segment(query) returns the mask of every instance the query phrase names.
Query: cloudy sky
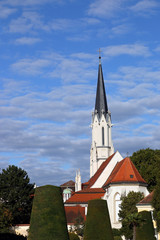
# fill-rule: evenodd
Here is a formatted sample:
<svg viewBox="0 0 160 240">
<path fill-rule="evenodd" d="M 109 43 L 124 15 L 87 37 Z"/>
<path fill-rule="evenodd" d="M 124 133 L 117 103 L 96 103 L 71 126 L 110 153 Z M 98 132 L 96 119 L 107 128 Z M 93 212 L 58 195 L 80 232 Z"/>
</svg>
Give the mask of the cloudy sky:
<svg viewBox="0 0 160 240">
<path fill-rule="evenodd" d="M 41 185 L 49 184 L 58 185 L 75 178 L 75 171 L 80 168 L 83 182 L 89 179 L 89 159 L 91 140 L 91 114 L 94 108 L 98 69 L 98 48 L 102 49 L 102 65 L 106 89 L 108 105 L 112 115 L 112 122 L 114 126 L 112 131 L 114 147 L 125 157 L 142 148 L 159 148 L 160 136 L 160 35 L 159 31 L 160 13 L 160 4 L 159 0 L 60 0 L 0 0 L 0 7 L 0 140 L 0 165 L 1 169 L 13 164 L 26 170 L 32 182 Z"/>
</svg>

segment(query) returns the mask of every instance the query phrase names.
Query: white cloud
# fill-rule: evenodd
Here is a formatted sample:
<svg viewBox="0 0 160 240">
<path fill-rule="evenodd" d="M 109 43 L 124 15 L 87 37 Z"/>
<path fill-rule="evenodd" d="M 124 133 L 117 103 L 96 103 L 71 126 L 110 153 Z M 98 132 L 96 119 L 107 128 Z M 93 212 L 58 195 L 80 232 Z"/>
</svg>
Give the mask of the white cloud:
<svg viewBox="0 0 160 240">
<path fill-rule="evenodd" d="M 26 1 L 17 0 L 11 1 L 13 0 L 2 0 L 2 2 L 0 3 L 13 6 L 30 6 L 39 5 L 51 2 L 52 1 L 52 2 L 54 1 L 56 3 L 62 3 L 63 1 L 64 0 L 24 0 Z"/>
<path fill-rule="evenodd" d="M 12 14 L 16 12 L 18 10 L 14 8 L 5 7 L 1 5 L 0 6 L 0 18 L 4 19 L 8 17 Z"/>
<path fill-rule="evenodd" d="M 148 14 L 146 15 L 147 17 L 150 12 L 150 14 L 157 10 L 157 6 L 158 8 L 160 5 L 157 1 L 153 0 L 141 0 L 143 1 L 138 1 L 134 6 L 130 7 L 130 10 L 134 11 L 137 14 L 143 14 L 141 15 Z"/>
<path fill-rule="evenodd" d="M 112 27 L 111 32 L 112 35 L 121 35 L 126 33 L 130 31 L 131 27 L 128 26 L 130 25 L 125 24 L 122 24 Z"/>
<path fill-rule="evenodd" d="M 49 66 L 52 63 L 49 60 L 45 59 L 38 59 L 34 60 L 30 59 L 22 59 L 18 61 L 17 62 L 12 64 L 11 67 L 12 70 L 20 74 L 33 75 L 40 75 L 42 73 L 42 69 L 43 69 Z"/>
<path fill-rule="evenodd" d="M 116 56 L 126 54 L 126 55 L 139 56 L 150 56 L 151 54 L 147 46 L 142 45 L 144 44 L 134 43 L 136 44 L 126 44 L 114 46 L 110 46 L 103 48 L 102 49 L 103 52 L 105 56 Z"/>
<path fill-rule="evenodd" d="M 9 32 L 14 33 L 24 33 L 33 31 L 40 29 L 48 32 L 49 28 L 41 19 L 42 19 L 41 14 L 40 16 L 37 12 L 31 11 L 24 11 L 22 14 L 22 16 L 16 19 L 11 20 L 9 27 Z"/>
<path fill-rule="evenodd" d="M 17 44 L 26 45 L 31 45 L 36 43 L 42 40 L 38 38 L 28 37 L 22 37 L 15 40 L 16 45 Z"/>
<path fill-rule="evenodd" d="M 94 2 L 90 4 L 88 11 L 88 14 L 92 16 L 103 17 L 107 18 L 112 17 L 118 10 L 119 12 L 122 6 L 122 2 L 123 4 L 124 0 L 116 0 L 112 1 L 108 0 L 94 0 Z"/>
</svg>

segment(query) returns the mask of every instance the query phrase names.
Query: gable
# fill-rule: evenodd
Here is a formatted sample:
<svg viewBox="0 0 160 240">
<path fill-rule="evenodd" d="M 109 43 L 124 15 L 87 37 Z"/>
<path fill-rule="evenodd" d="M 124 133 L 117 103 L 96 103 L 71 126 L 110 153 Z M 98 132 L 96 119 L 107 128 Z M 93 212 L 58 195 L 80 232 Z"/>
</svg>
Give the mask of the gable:
<svg viewBox="0 0 160 240">
<path fill-rule="evenodd" d="M 144 179 L 141 176 L 136 168 L 132 162 L 130 158 L 126 157 L 128 158 L 123 159 L 121 162 L 117 163 L 111 174 L 103 186 L 104 187 L 106 187 L 111 184 L 122 183 L 140 183 L 146 185 L 146 183 Z"/>
<path fill-rule="evenodd" d="M 118 162 L 119 162 L 123 159 L 119 152 L 117 151 L 115 151 L 117 152 L 112 155 L 103 163 L 102 164 L 99 168 L 95 174 L 89 181 L 90 182 L 89 187 L 94 188 L 101 188 L 107 180 L 108 179 L 110 175 L 117 163 Z"/>
</svg>

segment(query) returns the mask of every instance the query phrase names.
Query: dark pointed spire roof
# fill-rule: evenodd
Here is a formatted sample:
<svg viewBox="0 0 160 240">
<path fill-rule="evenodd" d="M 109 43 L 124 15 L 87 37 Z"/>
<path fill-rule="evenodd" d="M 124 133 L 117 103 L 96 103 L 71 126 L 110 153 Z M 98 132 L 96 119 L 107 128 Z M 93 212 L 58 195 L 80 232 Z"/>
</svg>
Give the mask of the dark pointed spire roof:
<svg viewBox="0 0 160 240">
<path fill-rule="evenodd" d="M 108 109 L 106 96 L 104 82 L 102 68 L 101 61 L 101 57 L 99 57 L 99 66 L 98 75 L 97 90 L 96 97 L 95 108 L 95 112 L 97 112 L 99 117 L 100 118 L 102 114 L 102 110 L 104 112 L 105 118 L 107 113 L 108 113 Z"/>
</svg>

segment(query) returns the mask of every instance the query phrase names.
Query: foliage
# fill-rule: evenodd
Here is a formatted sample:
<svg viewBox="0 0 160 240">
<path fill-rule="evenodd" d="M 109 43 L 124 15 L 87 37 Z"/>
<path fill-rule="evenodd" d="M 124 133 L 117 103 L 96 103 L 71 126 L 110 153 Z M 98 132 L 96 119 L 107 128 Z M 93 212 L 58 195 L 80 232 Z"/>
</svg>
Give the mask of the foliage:
<svg viewBox="0 0 160 240">
<path fill-rule="evenodd" d="M 151 191 L 154 189 L 157 183 L 157 177 L 160 176 L 160 170 L 159 172 L 160 164 L 160 150 L 155 150 L 149 148 L 145 149 L 142 149 L 136 152 L 135 151 L 131 157 L 131 159 L 137 169 L 141 175 L 148 184 L 148 190 Z"/>
<path fill-rule="evenodd" d="M 9 232 L 9 228 L 10 228 L 12 224 L 11 225 L 12 221 L 12 215 L 9 211 L 9 210 L 2 206 L 2 203 L 0 206 L 0 233 L 5 233 Z"/>
<path fill-rule="evenodd" d="M 112 231 L 113 232 L 113 236 L 121 236 L 121 231 L 122 230 L 113 228 Z"/>
<path fill-rule="evenodd" d="M 32 199 L 31 201 L 30 195 L 33 193 L 34 185 L 29 183 L 31 181 L 30 180 L 26 172 L 20 168 L 17 167 L 13 165 L 9 167 L 5 170 L 4 168 L 0 174 L 0 199 L 2 199 L 2 206 L 7 209 L 12 215 L 12 224 L 16 224 L 29 223 L 32 204 Z"/>
<path fill-rule="evenodd" d="M 132 213 L 126 216 L 125 220 L 124 218 L 124 223 L 129 226 L 130 229 L 133 229 L 133 240 L 136 240 L 136 227 L 140 226 L 144 221 L 141 215 L 137 212 L 136 213 Z"/>
<path fill-rule="evenodd" d="M 134 216 L 131 216 L 134 214 L 138 212 L 136 206 L 136 205 L 139 201 L 143 199 L 144 196 L 143 195 L 141 192 L 136 192 L 132 191 L 130 192 L 129 192 L 127 196 L 124 196 L 121 198 L 122 202 L 121 202 L 119 214 L 120 220 L 122 223 L 121 233 L 128 239 L 132 239 L 133 235 L 133 226 L 134 226 L 132 222 Z M 130 218 L 130 222 L 129 220 Z"/>
<path fill-rule="evenodd" d="M 155 233 L 154 234 L 154 230 L 151 214 L 151 212 L 147 211 L 143 211 L 138 214 L 140 215 L 143 220 L 144 218 L 144 223 L 140 225 L 136 228 L 136 240 L 154 240 L 156 239 L 154 235 Z"/>
<path fill-rule="evenodd" d="M 80 215 L 79 214 L 75 220 L 74 225 L 74 229 L 76 233 L 80 236 L 83 236 L 84 232 L 84 226 L 85 226 L 83 217 Z"/>
<path fill-rule="evenodd" d="M 27 240 L 27 238 L 21 235 L 18 235 L 10 233 L 0 233 L 0 239 L 3 240 Z"/>
<path fill-rule="evenodd" d="M 155 189 L 154 191 L 152 203 L 154 210 L 154 217 L 156 221 L 157 225 L 157 230 L 160 231 L 160 178 L 159 178 Z"/>
<path fill-rule="evenodd" d="M 29 233 L 29 235 L 28 240 L 43 240 L 47 239 L 62 240 L 69 240 L 69 236 L 67 228 L 66 217 L 63 202 L 61 191 L 61 188 L 55 186 L 47 185 L 45 186 L 36 188 L 35 195 L 33 203 Z"/>
<path fill-rule="evenodd" d="M 121 236 L 114 236 L 114 240 L 122 240 Z"/>
<path fill-rule="evenodd" d="M 94 240 L 92 239 L 101 240 L 114 240 L 112 231 L 111 226 L 108 209 L 106 201 L 101 199 L 96 199 L 94 200 L 90 200 L 88 206 L 88 210 L 87 217 L 85 225 L 84 236 L 84 240 Z"/>
<path fill-rule="evenodd" d="M 73 233 L 69 233 L 69 239 L 72 240 L 80 240 L 80 239 L 77 234 L 76 234 L 72 232 Z"/>
</svg>

